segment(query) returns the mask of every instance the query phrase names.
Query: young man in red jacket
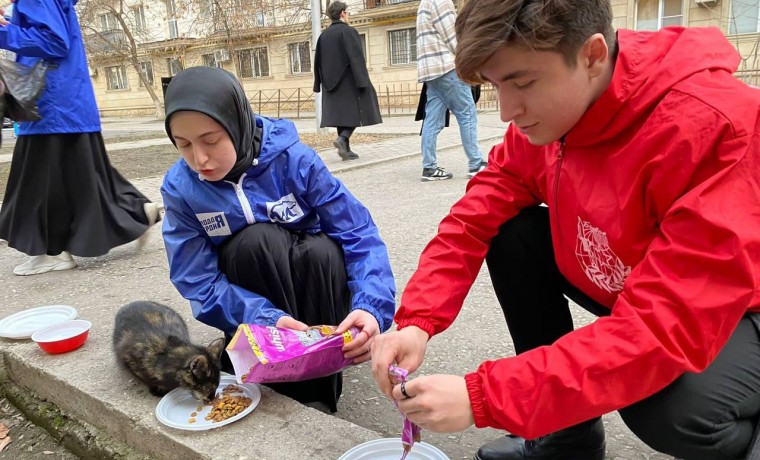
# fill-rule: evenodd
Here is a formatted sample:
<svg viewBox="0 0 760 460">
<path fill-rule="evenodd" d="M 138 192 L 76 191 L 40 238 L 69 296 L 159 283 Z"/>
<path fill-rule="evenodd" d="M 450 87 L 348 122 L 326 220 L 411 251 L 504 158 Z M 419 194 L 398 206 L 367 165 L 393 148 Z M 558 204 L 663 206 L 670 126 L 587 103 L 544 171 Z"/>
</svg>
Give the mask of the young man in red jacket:
<svg viewBox="0 0 760 460">
<path fill-rule="evenodd" d="M 685 459 L 736 459 L 748 454 L 760 413 L 760 334 L 760 243 L 760 92 L 733 78 L 741 57 L 718 29 L 666 28 L 657 32 L 613 31 L 609 0 L 469 0 L 457 19 L 456 69 L 466 82 L 490 81 L 498 90 L 502 120 L 511 122 L 503 142 L 490 153 L 488 167 L 472 179 L 464 197 L 456 203 L 423 253 L 417 271 L 407 285 L 395 318 L 400 331 L 377 337 L 372 347 L 373 373 L 381 388 L 414 422 L 431 431 L 459 431 L 470 425 L 500 428 L 514 434 L 481 447 L 475 459 L 603 459 L 605 447 L 601 415 L 617 409 L 631 430 L 652 448 Z M 413 372 L 422 362 L 428 340 L 453 322 L 485 258 L 518 355 L 483 363 L 467 376 L 435 375 L 416 377 L 404 387 L 389 384 L 387 368 L 392 361 Z M 565 295 L 601 318 L 574 331 Z"/>
</svg>

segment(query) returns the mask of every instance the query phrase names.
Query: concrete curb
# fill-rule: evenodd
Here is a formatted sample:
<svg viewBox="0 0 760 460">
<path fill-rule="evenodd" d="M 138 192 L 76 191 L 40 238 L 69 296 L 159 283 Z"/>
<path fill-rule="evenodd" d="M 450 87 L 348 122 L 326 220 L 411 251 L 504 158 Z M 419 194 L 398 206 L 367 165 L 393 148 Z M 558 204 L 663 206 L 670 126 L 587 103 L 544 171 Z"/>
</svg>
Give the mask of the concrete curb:
<svg viewBox="0 0 760 460">
<path fill-rule="evenodd" d="M 54 404 L 42 399 L 29 389 L 17 385 L 11 377 L 7 361 L 13 359 L 11 355 L 0 353 L 0 394 L 7 399 L 29 420 L 49 433 L 55 441 L 80 458 L 87 460 L 99 460 L 107 458 L 117 460 L 147 460 L 149 457 L 139 453 L 125 444 L 117 442 L 113 438 L 92 425 L 67 414 Z M 23 365 L 16 362 L 16 366 Z"/>
</svg>

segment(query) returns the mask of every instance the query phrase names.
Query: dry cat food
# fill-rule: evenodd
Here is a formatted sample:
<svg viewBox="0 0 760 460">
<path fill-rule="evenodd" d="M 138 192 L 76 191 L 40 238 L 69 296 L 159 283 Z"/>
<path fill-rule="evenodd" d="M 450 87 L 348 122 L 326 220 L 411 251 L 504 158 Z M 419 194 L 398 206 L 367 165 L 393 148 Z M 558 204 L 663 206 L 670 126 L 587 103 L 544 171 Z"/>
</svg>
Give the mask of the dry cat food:
<svg viewBox="0 0 760 460">
<path fill-rule="evenodd" d="M 252 402 L 251 398 L 234 394 L 242 392 L 242 388 L 234 384 L 230 384 L 225 387 L 220 394 L 217 394 L 214 399 L 206 405 L 213 406 L 210 412 L 204 419 L 215 423 L 220 422 L 237 415 L 250 406 Z M 192 424 L 196 422 L 196 415 L 203 410 L 203 406 L 198 406 L 197 411 L 191 413 L 191 417 L 187 422 Z"/>
<path fill-rule="evenodd" d="M 251 398 L 243 396 L 234 396 L 230 394 L 223 394 L 219 400 L 218 396 L 214 401 L 216 401 L 210 413 L 206 415 L 205 419 L 215 423 L 220 422 L 237 415 L 250 406 L 252 402 Z"/>
</svg>

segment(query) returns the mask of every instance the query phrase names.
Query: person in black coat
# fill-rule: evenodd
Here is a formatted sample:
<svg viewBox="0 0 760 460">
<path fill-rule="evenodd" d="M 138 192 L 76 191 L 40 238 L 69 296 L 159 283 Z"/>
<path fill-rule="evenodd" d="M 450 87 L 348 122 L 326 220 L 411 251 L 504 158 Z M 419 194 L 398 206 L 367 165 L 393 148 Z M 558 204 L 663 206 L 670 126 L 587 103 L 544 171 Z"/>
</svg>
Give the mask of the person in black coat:
<svg viewBox="0 0 760 460">
<path fill-rule="evenodd" d="M 351 151 L 349 140 L 356 127 L 378 124 L 382 121 L 376 92 L 370 80 L 365 61 L 361 39 L 357 31 L 348 25 L 348 14 L 344 1 L 331 2 L 328 8 L 328 14 L 332 21 L 331 25 L 323 31 L 317 42 L 315 54 L 314 93 L 324 90 L 322 97 L 323 105 L 321 127 L 336 127 L 338 136 L 334 144 L 343 160 L 353 160 L 360 157 Z"/>
</svg>

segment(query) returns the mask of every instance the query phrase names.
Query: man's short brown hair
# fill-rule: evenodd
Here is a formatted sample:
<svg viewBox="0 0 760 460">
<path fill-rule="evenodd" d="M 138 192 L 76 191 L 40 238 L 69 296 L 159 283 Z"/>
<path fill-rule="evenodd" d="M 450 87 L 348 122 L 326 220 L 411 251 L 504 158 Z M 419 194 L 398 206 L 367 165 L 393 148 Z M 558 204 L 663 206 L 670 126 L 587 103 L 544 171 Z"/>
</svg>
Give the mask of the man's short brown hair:
<svg viewBox="0 0 760 460">
<path fill-rule="evenodd" d="M 612 26 L 612 16 L 610 0 L 468 0 L 456 19 L 456 32 L 458 43 L 456 54 L 456 69 L 462 79 L 474 83 L 483 83 L 479 68 L 502 46 L 515 46 L 530 50 L 553 51 L 560 53 L 570 67 L 576 66 L 576 56 L 580 48 L 590 36 L 596 33 L 602 33 L 611 52 L 614 48 L 615 36 Z"/>
<path fill-rule="evenodd" d="M 334 1 L 336 2 L 331 2 L 327 9 L 327 13 L 331 20 L 336 20 L 340 19 L 342 12 L 346 10 L 347 6 L 345 2 L 339 1 Z"/>
</svg>

